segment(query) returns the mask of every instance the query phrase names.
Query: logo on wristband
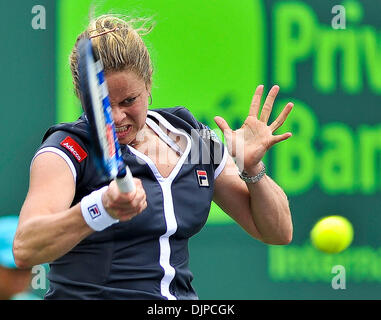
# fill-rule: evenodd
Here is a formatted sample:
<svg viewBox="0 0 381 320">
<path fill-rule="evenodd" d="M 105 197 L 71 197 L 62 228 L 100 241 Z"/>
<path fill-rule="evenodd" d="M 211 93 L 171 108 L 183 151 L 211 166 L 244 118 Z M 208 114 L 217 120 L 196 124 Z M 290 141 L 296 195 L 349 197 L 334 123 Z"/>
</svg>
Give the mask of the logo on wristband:
<svg viewBox="0 0 381 320">
<path fill-rule="evenodd" d="M 96 204 L 91 206 L 88 209 L 89 212 L 92 219 L 94 219 L 101 215 L 101 213 L 97 205 Z"/>
</svg>

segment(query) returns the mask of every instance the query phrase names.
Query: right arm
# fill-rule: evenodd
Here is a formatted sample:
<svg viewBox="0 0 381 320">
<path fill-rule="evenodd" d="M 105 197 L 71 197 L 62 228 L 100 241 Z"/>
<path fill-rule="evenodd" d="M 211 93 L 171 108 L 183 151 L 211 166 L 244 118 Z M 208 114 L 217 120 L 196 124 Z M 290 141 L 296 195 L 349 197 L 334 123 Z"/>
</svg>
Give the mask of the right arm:
<svg viewBox="0 0 381 320">
<path fill-rule="evenodd" d="M 13 249 L 16 265 L 20 268 L 29 268 L 36 265 L 53 261 L 62 256 L 69 251 L 85 238 L 94 232 L 86 223 L 81 212 L 80 204 L 70 207 L 75 195 L 75 184 L 71 170 L 65 161 L 55 153 L 46 152 L 38 155 L 34 160 L 31 167 L 29 188 L 28 193 L 20 213 L 19 223 L 14 240 Z M 102 201 L 108 213 L 121 221 L 126 221 L 142 211 L 146 206 L 144 190 L 139 179 L 134 179 L 136 187 L 136 192 L 125 194 L 121 194 L 113 181 L 103 196 Z"/>
<path fill-rule="evenodd" d="M 82 217 L 80 205 L 78 204 L 70 208 L 75 192 L 75 183 L 70 168 L 60 156 L 50 152 L 46 152 L 37 156 L 32 163 L 30 175 L 30 183 L 28 193 L 20 213 L 19 223 L 14 240 L 13 249 L 16 265 L 21 268 L 27 268 L 39 264 L 52 261 L 66 253 L 82 240 L 94 231 L 87 225 Z"/>
</svg>

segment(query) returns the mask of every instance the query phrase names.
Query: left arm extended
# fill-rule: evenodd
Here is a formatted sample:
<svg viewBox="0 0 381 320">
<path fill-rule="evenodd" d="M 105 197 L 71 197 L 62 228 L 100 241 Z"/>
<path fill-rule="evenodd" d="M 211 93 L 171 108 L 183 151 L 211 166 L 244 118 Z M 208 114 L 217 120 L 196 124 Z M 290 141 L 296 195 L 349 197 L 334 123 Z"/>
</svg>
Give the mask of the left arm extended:
<svg viewBox="0 0 381 320">
<path fill-rule="evenodd" d="M 268 150 L 274 145 L 291 137 L 291 133 L 287 132 L 281 135 L 272 135 L 281 126 L 291 111 L 293 104 L 288 103 L 273 123 L 267 125 L 272 109 L 274 101 L 279 91 L 279 86 L 273 86 L 264 104 L 259 118 L 260 103 L 263 92 L 263 86 L 257 86 L 250 108 L 249 114 L 241 128 L 233 131 L 222 117 L 215 117 L 215 121 L 224 134 L 227 144 L 229 155 L 225 168 L 217 178 L 215 182 L 214 201 L 228 214 L 235 220 L 252 236 L 268 244 L 288 244 L 292 238 L 292 221 L 287 197 L 281 188 L 268 176 L 264 175 L 261 180 L 255 183 L 246 183 L 240 179 L 238 170 L 244 170 L 250 177 L 258 174 L 263 166 L 261 161 Z"/>
<path fill-rule="evenodd" d="M 230 156 L 224 169 L 215 181 L 214 202 L 243 228 L 247 232 L 253 237 L 267 244 L 287 244 L 291 242 L 292 238 L 293 229 L 290 210 L 287 197 L 281 188 L 268 176 L 264 175 L 262 179 L 254 184 L 246 183 L 241 180 L 238 175 L 238 169 Z M 261 169 L 262 168 L 258 168 L 258 173 Z"/>
</svg>

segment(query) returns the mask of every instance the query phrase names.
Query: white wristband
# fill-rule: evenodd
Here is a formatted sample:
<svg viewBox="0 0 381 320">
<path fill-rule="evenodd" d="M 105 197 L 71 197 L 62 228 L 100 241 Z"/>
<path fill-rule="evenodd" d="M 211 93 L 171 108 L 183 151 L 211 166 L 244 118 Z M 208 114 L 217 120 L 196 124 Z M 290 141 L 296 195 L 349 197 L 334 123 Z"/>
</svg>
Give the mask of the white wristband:
<svg viewBox="0 0 381 320">
<path fill-rule="evenodd" d="M 80 204 L 83 217 L 86 222 L 93 230 L 97 231 L 101 231 L 114 224 L 120 221 L 111 217 L 105 209 L 102 202 L 102 196 L 104 192 L 108 189 L 108 185 L 102 188 L 91 193 L 83 198 L 82 199 Z"/>
</svg>

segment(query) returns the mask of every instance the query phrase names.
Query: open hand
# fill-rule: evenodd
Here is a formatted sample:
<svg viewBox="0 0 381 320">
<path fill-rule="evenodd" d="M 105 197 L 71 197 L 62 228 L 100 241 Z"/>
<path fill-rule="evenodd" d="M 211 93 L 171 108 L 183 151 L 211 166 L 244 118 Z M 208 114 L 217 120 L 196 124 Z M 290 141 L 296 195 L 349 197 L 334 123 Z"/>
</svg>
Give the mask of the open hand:
<svg viewBox="0 0 381 320">
<path fill-rule="evenodd" d="M 228 124 L 223 118 L 218 116 L 214 118 L 215 122 L 222 131 L 224 135 L 228 150 L 230 154 L 235 160 L 239 169 L 249 172 L 260 163 L 266 152 L 275 144 L 285 140 L 293 135 L 289 132 L 280 135 L 272 135 L 276 130 L 281 127 L 287 118 L 293 107 L 293 103 L 289 102 L 283 109 L 277 118 L 268 126 L 268 121 L 270 117 L 275 99 L 279 91 L 279 86 L 276 85 L 272 87 L 264 103 L 259 119 L 258 115 L 260 108 L 260 104 L 263 92 L 265 86 L 261 85 L 257 87 L 250 107 L 249 114 L 240 129 L 233 131 Z"/>
</svg>

